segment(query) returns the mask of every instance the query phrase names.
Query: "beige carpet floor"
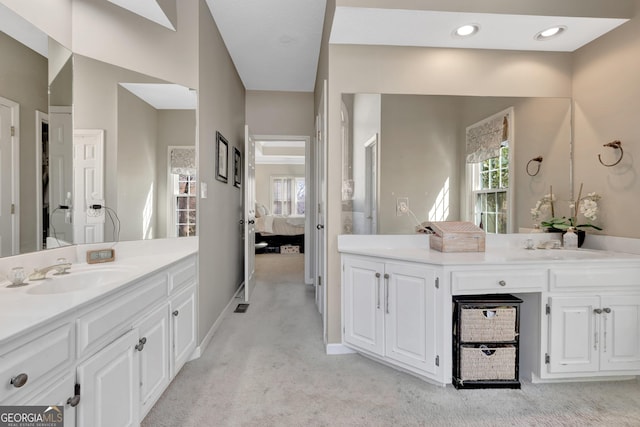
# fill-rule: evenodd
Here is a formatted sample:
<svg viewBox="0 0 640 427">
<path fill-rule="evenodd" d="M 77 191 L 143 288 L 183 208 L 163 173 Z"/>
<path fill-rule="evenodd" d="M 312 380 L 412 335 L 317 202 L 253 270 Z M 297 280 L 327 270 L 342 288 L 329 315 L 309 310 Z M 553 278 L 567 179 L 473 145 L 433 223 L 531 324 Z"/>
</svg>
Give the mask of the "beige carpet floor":
<svg viewBox="0 0 640 427">
<path fill-rule="evenodd" d="M 244 314 L 232 313 L 227 316 L 203 356 L 185 366 L 143 422 L 143 427 L 214 426 L 640 426 L 640 384 L 636 381 L 533 385 L 525 382 L 520 390 L 457 390 L 452 387 L 440 388 L 381 365 L 356 354 L 337 356 L 326 356 L 322 342 L 321 319 L 315 307 L 313 288 L 303 284 L 303 255 L 265 254 L 257 256 L 257 285 L 248 311 Z"/>
</svg>

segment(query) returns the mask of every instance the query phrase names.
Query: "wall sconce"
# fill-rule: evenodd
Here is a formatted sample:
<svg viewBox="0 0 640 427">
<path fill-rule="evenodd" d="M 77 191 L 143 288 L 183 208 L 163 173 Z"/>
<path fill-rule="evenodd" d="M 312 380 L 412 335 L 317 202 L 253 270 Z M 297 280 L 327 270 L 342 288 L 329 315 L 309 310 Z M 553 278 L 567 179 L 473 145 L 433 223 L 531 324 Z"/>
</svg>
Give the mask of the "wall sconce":
<svg viewBox="0 0 640 427">
<path fill-rule="evenodd" d="M 622 159 L 624 155 L 624 152 L 621 146 L 621 141 L 617 140 L 613 141 L 603 145 L 605 147 L 609 147 L 614 148 L 620 150 L 620 156 L 618 160 L 611 164 L 606 164 L 601 160 L 601 156 L 602 155 L 598 154 L 598 159 L 603 166 L 607 167 L 611 167 L 617 165 Z"/>
<path fill-rule="evenodd" d="M 530 160 L 529 161 L 526 166 L 526 171 L 528 175 L 532 177 L 538 175 L 541 165 L 543 158 L 541 155 Z M 530 173 L 530 164 L 533 162 L 537 162 L 537 168 L 534 173 Z"/>
</svg>

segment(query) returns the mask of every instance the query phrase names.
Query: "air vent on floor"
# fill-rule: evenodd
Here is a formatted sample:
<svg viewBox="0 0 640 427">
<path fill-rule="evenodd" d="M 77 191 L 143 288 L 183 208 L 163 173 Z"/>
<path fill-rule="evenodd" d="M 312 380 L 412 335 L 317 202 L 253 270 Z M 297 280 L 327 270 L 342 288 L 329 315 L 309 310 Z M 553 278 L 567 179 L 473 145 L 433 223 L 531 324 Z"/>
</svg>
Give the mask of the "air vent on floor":
<svg viewBox="0 0 640 427">
<path fill-rule="evenodd" d="M 234 312 L 239 313 L 245 313 L 247 310 L 249 306 L 249 304 L 247 303 L 239 303 L 234 311 Z"/>
</svg>

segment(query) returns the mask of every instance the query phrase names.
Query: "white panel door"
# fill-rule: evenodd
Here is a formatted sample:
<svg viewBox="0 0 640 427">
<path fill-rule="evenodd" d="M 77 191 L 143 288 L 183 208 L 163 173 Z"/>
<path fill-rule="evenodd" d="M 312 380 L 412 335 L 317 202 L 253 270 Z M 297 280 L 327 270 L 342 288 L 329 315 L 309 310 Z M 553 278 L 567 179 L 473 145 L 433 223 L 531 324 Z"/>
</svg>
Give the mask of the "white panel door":
<svg viewBox="0 0 640 427">
<path fill-rule="evenodd" d="M 17 215 L 16 207 L 18 202 L 18 170 L 19 160 L 12 133 L 12 127 L 17 128 L 16 118 L 13 113 L 17 114 L 19 106 L 13 102 L 0 97 L 0 256 L 5 256 L 17 254 L 19 249 Z"/>
<path fill-rule="evenodd" d="M 105 208 L 97 209 L 89 208 L 95 204 L 104 206 L 105 202 L 104 193 L 104 130 L 75 130 L 73 141 L 73 174 L 74 192 L 73 217 L 74 243 L 95 243 L 104 241 L 104 226 L 106 214 Z"/>
<path fill-rule="evenodd" d="M 386 282 L 384 278 L 384 264 L 372 261 L 349 257 L 344 257 L 343 272 L 343 280 L 344 334 L 343 338 L 344 342 L 382 356 L 384 352 L 384 312 L 385 308 L 384 293 Z"/>
<path fill-rule="evenodd" d="M 250 296 L 255 286 L 255 208 L 256 204 L 255 187 L 255 142 L 253 136 L 250 134 L 249 127 L 245 124 L 245 138 L 244 169 L 244 199 L 243 203 L 244 247 L 244 295 L 245 301 L 249 301 Z"/>
<path fill-rule="evenodd" d="M 388 276 L 386 293 L 385 314 L 385 326 L 386 356 L 427 372 L 434 373 L 436 368 L 436 342 L 435 271 L 427 267 L 387 263 L 385 267 L 385 272 Z"/>
<path fill-rule="evenodd" d="M 601 296 L 601 328 L 602 332 L 600 354 L 600 370 L 640 370 L 640 296 L 636 295 L 632 296 Z"/>
<path fill-rule="evenodd" d="M 49 225 L 50 229 L 48 235 L 57 240 L 57 245 L 73 242 L 72 210 L 73 186 L 72 162 L 73 152 L 73 139 L 72 116 L 70 107 L 50 107 L 49 116 L 49 204 L 50 220 Z"/>
<path fill-rule="evenodd" d="M 139 352 L 135 348 L 138 343 L 138 329 L 133 329 L 77 367 L 77 380 L 81 387 L 81 400 L 77 408 L 77 416 L 78 426 L 105 427 L 126 427 L 139 425 L 140 386 L 139 381 Z"/>
<path fill-rule="evenodd" d="M 600 302 L 599 297 L 581 297 L 576 295 L 568 297 L 549 297 L 550 311 L 549 373 L 576 372 L 596 372 L 599 368 L 599 362 L 600 316 L 597 312 Z"/>
</svg>

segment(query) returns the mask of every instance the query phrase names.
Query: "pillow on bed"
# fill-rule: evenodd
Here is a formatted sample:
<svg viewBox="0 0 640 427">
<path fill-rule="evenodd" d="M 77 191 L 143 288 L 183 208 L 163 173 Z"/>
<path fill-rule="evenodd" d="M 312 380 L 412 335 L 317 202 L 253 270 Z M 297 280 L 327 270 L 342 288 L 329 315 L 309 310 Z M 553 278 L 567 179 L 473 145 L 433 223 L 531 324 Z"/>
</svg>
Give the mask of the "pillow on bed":
<svg viewBox="0 0 640 427">
<path fill-rule="evenodd" d="M 262 217 L 268 215 L 268 212 L 265 206 L 261 204 L 256 204 L 256 209 L 255 214 L 256 218 Z"/>
</svg>

